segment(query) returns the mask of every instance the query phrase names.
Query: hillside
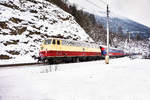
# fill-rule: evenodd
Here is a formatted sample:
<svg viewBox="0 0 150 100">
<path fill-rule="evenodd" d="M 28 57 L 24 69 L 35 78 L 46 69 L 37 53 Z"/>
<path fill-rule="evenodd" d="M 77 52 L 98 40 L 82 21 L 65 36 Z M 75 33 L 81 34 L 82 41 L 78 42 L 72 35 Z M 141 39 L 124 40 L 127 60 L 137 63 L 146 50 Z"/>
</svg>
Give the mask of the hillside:
<svg viewBox="0 0 150 100">
<path fill-rule="evenodd" d="M 150 36 L 150 28 L 146 26 L 134 21 L 127 18 L 121 18 L 120 16 L 120 18 L 116 16 L 114 17 L 111 16 L 110 19 L 110 30 L 113 32 L 118 33 L 119 26 L 120 28 L 121 26 L 124 35 L 126 35 L 127 31 L 131 32 L 132 37 L 136 37 L 137 33 L 140 37 L 145 38 L 149 38 Z M 106 17 L 98 16 L 96 16 L 97 21 L 102 24 L 104 25 L 105 28 L 106 26 Z"/>
<path fill-rule="evenodd" d="M 118 32 L 118 28 L 121 27 L 122 27 L 122 29 L 124 33 L 124 34 L 128 31 L 132 32 L 133 34 L 134 32 L 133 36 L 134 38 L 137 34 L 144 38 L 149 38 L 150 36 L 150 28 L 146 26 L 134 21 L 127 18 L 121 15 L 119 15 L 115 13 L 114 14 L 114 10 L 113 12 L 110 6 L 110 31 L 115 32 L 113 33 L 117 33 Z M 89 0 L 66 0 L 68 4 L 75 4 L 79 10 L 80 9 L 81 9 L 85 11 L 86 12 L 88 12 L 95 15 L 97 17 L 95 17 L 97 21 L 105 27 L 106 27 L 106 4 L 105 4 L 99 0 L 93 0 L 95 1 Z M 103 0 L 105 1 L 107 0 Z"/>
<path fill-rule="evenodd" d="M 33 61 L 33 60 L 32 56 L 37 55 L 39 50 L 39 46 L 41 42 L 44 38 L 53 37 L 61 37 L 65 38 L 70 39 L 85 41 L 93 41 L 85 32 L 80 26 L 80 25 L 76 23 L 73 16 L 68 13 L 67 13 L 58 7 L 46 1 L 42 0 L 43 1 L 37 0 L 1 0 L 0 3 L 0 38 L 1 36 L 0 43 L 0 48 L 1 46 L 0 52 L 0 56 L 1 62 L 6 62 L 7 64 L 7 60 L 12 60 L 12 63 L 18 61 Z"/>
</svg>

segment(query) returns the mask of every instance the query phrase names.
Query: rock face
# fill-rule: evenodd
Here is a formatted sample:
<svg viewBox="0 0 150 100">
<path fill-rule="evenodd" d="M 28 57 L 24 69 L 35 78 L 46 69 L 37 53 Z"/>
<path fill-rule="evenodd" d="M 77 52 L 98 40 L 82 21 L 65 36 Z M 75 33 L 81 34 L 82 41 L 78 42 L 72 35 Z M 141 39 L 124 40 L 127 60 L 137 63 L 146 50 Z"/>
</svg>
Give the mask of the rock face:
<svg viewBox="0 0 150 100">
<path fill-rule="evenodd" d="M 56 6 L 44 0 L 1 0 L 0 3 L 0 54 L 0 58 L 2 62 L 2 59 L 9 60 L 7 59 L 15 60 L 17 59 L 22 61 L 25 60 L 21 57 L 27 58 L 25 59 L 32 58 L 28 60 L 30 61 L 33 58 L 30 56 L 38 55 L 39 47 L 40 44 L 43 39 L 51 37 L 58 37 L 76 40 L 85 41 L 92 41 L 92 40 L 85 32 L 76 22 L 72 16 L 59 8 Z"/>
</svg>

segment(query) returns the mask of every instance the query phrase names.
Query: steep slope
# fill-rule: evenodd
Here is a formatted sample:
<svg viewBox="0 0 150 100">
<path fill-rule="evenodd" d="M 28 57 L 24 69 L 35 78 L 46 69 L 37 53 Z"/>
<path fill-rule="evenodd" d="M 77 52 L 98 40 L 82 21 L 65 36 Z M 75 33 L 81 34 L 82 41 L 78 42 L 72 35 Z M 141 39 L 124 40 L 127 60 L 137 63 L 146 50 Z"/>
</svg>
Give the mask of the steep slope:
<svg viewBox="0 0 150 100">
<path fill-rule="evenodd" d="M 56 6 L 44 0 L 1 0 L 0 3 L 0 49 L 0 62 L 3 63 L 7 62 L 7 60 L 12 60 L 12 62 L 16 61 L 23 62 L 33 61 L 33 60 L 32 56 L 37 55 L 39 50 L 39 46 L 41 42 L 44 38 L 53 37 L 61 37 L 65 38 L 70 39 L 85 41 L 93 41 L 77 23 L 71 15 L 65 12 Z M 4 59 L 6 60 L 1 60 Z"/>
</svg>

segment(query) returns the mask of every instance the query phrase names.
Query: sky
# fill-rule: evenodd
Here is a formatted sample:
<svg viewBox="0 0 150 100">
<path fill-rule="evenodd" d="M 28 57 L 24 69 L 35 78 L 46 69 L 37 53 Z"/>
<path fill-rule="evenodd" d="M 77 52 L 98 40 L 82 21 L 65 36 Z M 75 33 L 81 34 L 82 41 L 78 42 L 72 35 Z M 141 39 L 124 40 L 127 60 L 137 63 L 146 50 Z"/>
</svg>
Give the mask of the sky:
<svg viewBox="0 0 150 100">
<path fill-rule="evenodd" d="M 68 0 L 69 2 L 74 3 L 76 4 L 78 8 L 80 8 L 88 10 L 90 12 L 98 13 L 97 12 L 96 10 L 102 11 L 106 11 L 104 9 L 106 9 L 106 5 L 103 3 L 101 2 L 103 1 L 109 4 L 110 8 L 110 11 L 116 14 L 116 15 L 120 15 L 121 16 L 126 17 L 140 23 L 145 25 L 149 27 L 150 27 L 150 14 L 149 12 L 150 8 L 149 3 L 150 5 L 150 0 Z M 94 5 L 92 4 L 93 2 L 94 4 Z M 105 13 L 104 16 L 106 15 Z M 103 9 L 101 9 L 102 7 Z M 96 5 L 98 6 L 95 6 Z"/>
<path fill-rule="evenodd" d="M 149 27 L 150 27 L 150 14 L 149 12 L 150 8 L 149 3 L 150 5 L 150 0 L 106 0 L 104 1 L 109 2 L 110 6 L 110 9 L 112 9 L 112 11 L 117 13 L 121 15 L 129 18 L 136 21 L 141 23 Z"/>
</svg>

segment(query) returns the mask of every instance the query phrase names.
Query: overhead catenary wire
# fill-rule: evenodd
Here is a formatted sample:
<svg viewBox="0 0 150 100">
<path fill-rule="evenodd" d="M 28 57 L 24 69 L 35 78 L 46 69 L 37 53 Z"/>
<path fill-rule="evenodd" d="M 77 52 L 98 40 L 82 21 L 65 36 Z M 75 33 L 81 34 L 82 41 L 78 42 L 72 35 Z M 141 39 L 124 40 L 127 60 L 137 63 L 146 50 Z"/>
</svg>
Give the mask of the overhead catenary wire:
<svg viewBox="0 0 150 100">
<path fill-rule="evenodd" d="M 109 11 L 111 19 L 114 19 L 108 23 L 110 23 L 110 28 L 114 27 L 111 25 L 115 25 L 115 32 L 117 32 L 119 25 L 119 20 L 118 13 L 117 15 L 114 11 L 110 10 L 112 11 L 110 13 Z M 107 10 L 103 8 L 92 2 L 88 0 L 87 1 L 96 7 L 100 9 L 103 9 L 104 11 L 105 12 L 98 10 L 99 13 L 106 14 L 105 10 L 106 11 Z"/>
<path fill-rule="evenodd" d="M 92 4 L 96 7 L 102 9 L 106 11 L 107 10 L 103 8 L 92 2 L 88 0 L 86 1 L 89 2 L 91 4 Z"/>
<path fill-rule="evenodd" d="M 112 23 L 112 24 L 110 24 L 110 27 L 112 27 L 112 26 L 113 22 L 116 26 L 114 27 L 116 27 L 115 30 L 116 32 L 119 26 L 119 21 L 118 23 L 119 19 L 117 16 L 118 16 L 115 12 L 111 10 L 111 12 L 109 12 L 112 19 L 114 16 L 114 22 L 111 21 L 108 23 Z M 105 10 L 106 11 L 107 10 L 103 8 L 94 3 L 94 2 L 87 0 L 87 2 L 88 2 L 96 7 L 100 9 L 103 9 L 104 11 L 105 12 L 98 10 L 97 11 L 101 13 L 106 14 Z M 104 4 L 108 4 L 102 0 L 98 0 L 104 3 Z"/>
<path fill-rule="evenodd" d="M 106 14 L 105 10 L 107 10 L 103 8 L 90 1 L 88 0 L 86 1 L 93 5 L 97 8 L 103 9 L 105 11 L 95 10 L 98 12 L 102 14 Z M 93 11 L 95 11 L 94 8 Z"/>
<path fill-rule="evenodd" d="M 100 1 L 104 4 L 106 5 L 108 4 L 104 1 L 102 0 L 98 0 Z"/>
<path fill-rule="evenodd" d="M 105 14 L 106 12 L 105 13 L 106 9 L 99 6 L 93 2 L 88 0 L 86 1 L 88 2 L 96 7 L 100 9 L 103 9 L 104 11 L 105 12 L 98 10 L 98 12 Z M 110 16 L 112 17 L 116 17 L 114 18 L 118 19 L 117 15 L 118 16 L 115 12 L 114 13 L 111 9 Z M 104 4 L 106 5 L 108 4 L 104 1 L 102 0 L 98 0 L 100 1 Z M 118 26 L 118 22 L 117 20 L 117 24 Z"/>
<path fill-rule="evenodd" d="M 87 2 L 88 2 L 96 7 L 104 10 L 105 11 L 106 11 L 106 9 L 99 6 L 91 1 L 87 0 Z M 111 13 L 110 17 L 112 14 L 112 18 L 114 14 L 114 18 L 115 17 L 119 16 L 114 12 L 111 10 L 110 15 Z M 108 4 L 104 1 L 102 0 L 98 0 L 100 1 L 104 4 L 106 5 Z M 107 13 L 105 12 L 103 12 L 98 10 L 98 12 L 103 13 Z"/>
</svg>

